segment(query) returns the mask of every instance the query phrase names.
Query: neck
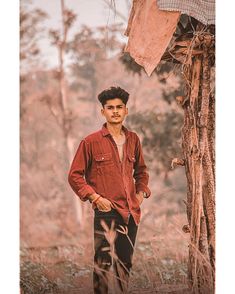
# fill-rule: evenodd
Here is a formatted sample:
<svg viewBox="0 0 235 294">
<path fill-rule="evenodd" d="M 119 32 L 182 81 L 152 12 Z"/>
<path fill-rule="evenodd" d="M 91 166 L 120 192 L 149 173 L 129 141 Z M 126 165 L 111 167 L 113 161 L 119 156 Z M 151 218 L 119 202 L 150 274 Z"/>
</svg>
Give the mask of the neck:
<svg viewBox="0 0 235 294">
<path fill-rule="evenodd" d="M 107 128 L 112 136 L 117 136 L 121 135 L 122 125 L 123 124 L 115 124 L 117 125 L 111 124 L 107 122 Z"/>
</svg>

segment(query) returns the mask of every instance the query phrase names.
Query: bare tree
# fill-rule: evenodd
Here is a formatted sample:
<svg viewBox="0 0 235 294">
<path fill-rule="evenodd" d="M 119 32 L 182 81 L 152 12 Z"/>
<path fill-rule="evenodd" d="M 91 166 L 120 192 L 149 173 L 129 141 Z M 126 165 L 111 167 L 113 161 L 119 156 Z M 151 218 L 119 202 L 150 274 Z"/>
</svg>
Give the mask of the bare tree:
<svg viewBox="0 0 235 294">
<path fill-rule="evenodd" d="M 60 104 L 60 113 L 55 112 L 55 111 L 49 103 L 51 111 L 63 131 L 66 154 L 68 155 L 67 161 L 69 165 L 72 160 L 74 151 L 74 141 L 70 134 L 72 126 L 73 116 L 72 112 L 69 108 L 68 97 L 68 88 L 66 75 L 65 60 L 66 51 L 68 43 L 68 33 L 76 19 L 76 14 L 70 9 L 66 8 L 64 0 L 61 0 L 60 3 L 61 8 L 62 28 L 62 33 L 58 30 L 50 30 L 49 34 L 52 40 L 52 44 L 56 46 L 58 50 L 58 60 L 59 62 L 58 75 L 60 87 L 59 106 Z M 79 224 L 83 226 L 84 214 L 84 206 L 77 197 L 73 197 L 74 201 L 76 210 L 77 218 Z"/>
<path fill-rule="evenodd" d="M 189 276 L 194 293 L 214 293 L 215 271 L 215 147 L 214 143 L 215 137 L 215 101 L 213 83 L 213 74 L 215 47 L 214 25 L 207 26 L 195 21 L 196 29 L 195 31 L 190 18 L 188 18 L 188 26 L 180 25 L 181 31 L 172 46 L 164 55 L 162 59 L 179 63 L 179 60 L 182 65 L 182 70 L 186 83 L 186 91 L 185 95 L 176 97 L 178 104 L 181 105 L 184 111 L 184 124 L 182 130 L 182 143 L 183 159 L 178 160 L 179 165 L 184 165 L 186 173 L 188 187 L 186 204 L 187 208 L 188 225 L 182 229 L 186 232 L 190 232 L 189 259 Z M 187 31 L 191 27 L 192 32 Z"/>
</svg>

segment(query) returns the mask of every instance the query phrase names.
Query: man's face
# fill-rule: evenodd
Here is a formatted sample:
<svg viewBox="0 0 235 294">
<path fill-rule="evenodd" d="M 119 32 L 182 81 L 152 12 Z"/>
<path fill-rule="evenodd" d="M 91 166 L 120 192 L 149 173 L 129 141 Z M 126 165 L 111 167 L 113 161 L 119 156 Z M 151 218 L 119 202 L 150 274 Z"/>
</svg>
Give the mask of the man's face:
<svg viewBox="0 0 235 294">
<path fill-rule="evenodd" d="M 111 99 L 106 101 L 106 105 L 105 103 L 103 110 L 102 108 L 101 111 L 102 115 L 106 118 L 106 121 L 112 124 L 118 124 L 122 123 L 128 113 L 128 109 L 127 109 L 125 104 L 123 103 L 121 99 L 117 98 L 113 99 Z"/>
</svg>

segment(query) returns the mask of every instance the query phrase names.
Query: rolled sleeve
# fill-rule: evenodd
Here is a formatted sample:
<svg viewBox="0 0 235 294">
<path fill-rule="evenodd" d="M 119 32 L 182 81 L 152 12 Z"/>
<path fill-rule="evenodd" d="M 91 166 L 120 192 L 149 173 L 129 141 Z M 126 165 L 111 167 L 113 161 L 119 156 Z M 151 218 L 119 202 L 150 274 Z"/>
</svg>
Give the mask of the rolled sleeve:
<svg viewBox="0 0 235 294">
<path fill-rule="evenodd" d="M 78 148 L 70 169 L 68 177 L 68 181 L 73 190 L 79 197 L 82 201 L 84 201 L 88 200 L 88 196 L 95 193 L 95 190 L 89 185 L 87 183 L 85 179 L 85 172 L 89 167 L 90 163 L 90 159 L 89 144 L 84 140 L 82 140 Z"/>
<path fill-rule="evenodd" d="M 134 168 L 134 174 L 133 174 L 135 181 L 136 191 L 137 193 L 141 191 L 145 192 L 147 195 L 147 197 L 150 197 L 151 193 L 150 189 L 148 188 L 149 176 L 147 169 L 147 167 L 144 160 L 143 153 L 139 138 L 137 136 L 136 153 L 136 160 Z"/>
<path fill-rule="evenodd" d="M 148 186 L 142 184 L 138 184 L 137 186 L 136 184 L 136 190 L 137 194 L 139 192 L 145 192 L 147 196 L 146 198 L 150 197 L 151 193 L 150 188 L 149 190 Z"/>
</svg>

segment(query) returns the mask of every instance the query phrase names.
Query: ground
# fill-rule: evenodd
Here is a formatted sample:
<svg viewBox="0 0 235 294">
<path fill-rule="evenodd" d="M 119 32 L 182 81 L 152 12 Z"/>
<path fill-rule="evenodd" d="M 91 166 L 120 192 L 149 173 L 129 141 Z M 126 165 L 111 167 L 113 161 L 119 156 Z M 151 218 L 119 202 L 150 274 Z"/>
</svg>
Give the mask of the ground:
<svg viewBox="0 0 235 294">
<path fill-rule="evenodd" d="M 139 228 L 135 252 L 133 259 L 133 267 L 130 279 L 129 290 L 129 294 L 140 293 L 190 293 L 187 283 L 187 254 L 188 234 L 185 234 L 181 229 L 186 222 L 186 218 L 185 213 L 172 214 L 170 215 L 163 214 L 156 217 L 155 213 L 150 213 L 147 209 L 143 209 L 143 214 L 141 223 Z M 21 292 L 25 294 L 50 293 L 58 293 L 68 294 L 77 293 L 86 294 L 93 293 L 92 288 L 93 253 L 92 232 L 92 222 L 89 220 L 83 230 L 78 231 L 77 241 L 70 245 L 62 245 L 47 247 L 21 248 Z M 88 215 L 87 218 L 92 218 L 92 215 Z M 154 203 L 151 207 L 155 208 Z"/>
</svg>

